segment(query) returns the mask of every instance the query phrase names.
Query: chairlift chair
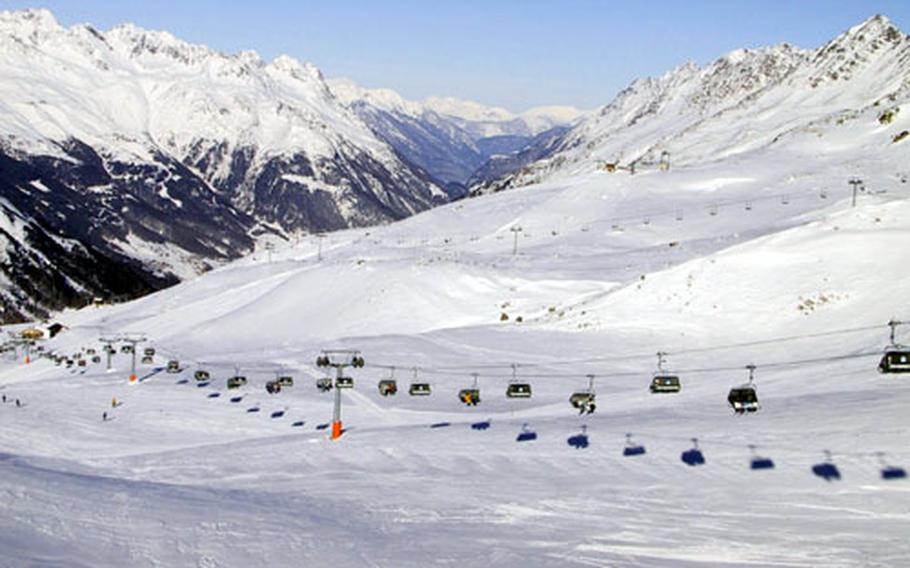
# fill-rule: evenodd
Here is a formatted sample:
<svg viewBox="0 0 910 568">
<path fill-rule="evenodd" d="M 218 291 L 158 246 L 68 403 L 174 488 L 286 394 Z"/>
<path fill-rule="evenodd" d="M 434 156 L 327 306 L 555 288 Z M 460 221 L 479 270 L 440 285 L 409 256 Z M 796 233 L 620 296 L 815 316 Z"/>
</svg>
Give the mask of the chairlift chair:
<svg viewBox="0 0 910 568">
<path fill-rule="evenodd" d="M 339 377 L 335 380 L 336 387 L 340 389 L 345 388 L 354 388 L 354 381 L 352 377 L 347 377 L 343 376 Z"/>
<path fill-rule="evenodd" d="M 507 387 L 506 394 L 507 398 L 530 398 L 532 394 L 531 384 L 523 382 L 510 382 Z"/>
<path fill-rule="evenodd" d="M 410 396 L 429 396 L 431 393 L 431 384 L 424 382 L 412 382 L 409 387 L 408 391 Z"/>
<path fill-rule="evenodd" d="M 760 408 L 756 387 L 753 382 L 755 366 L 750 364 L 748 367 L 750 373 L 749 378 L 749 382 L 740 386 L 732 388 L 729 393 L 727 399 L 729 404 L 737 414 L 743 414 L 747 412 L 757 412 Z"/>
<path fill-rule="evenodd" d="M 133 346 L 129 344 L 128 344 L 121 346 L 121 352 L 125 354 L 129 354 L 133 352 Z"/>
<path fill-rule="evenodd" d="M 570 396 L 569 401 L 572 407 L 578 410 L 580 414 L 590 414 L 594 412 L 596 408 L 596 396 L 593 385 L 594 375 L 586 375 L 589 380 L 588 388 L 584 390 L 575 392 Z"/>
<path fill-rule="evenodd" d="M 180 364 L 178 360 L 168 360 L 166 371 L 172 374 L 180 372 Z"/>
<path fill-rule="evenodd" d="M 148 357 L 152 357 L 156 354 L 156 350 L 153 348 L 145 348 L 144 351 L 144 355 Z"/>
<path fill-rule="evenodd" d="M 475 388 L 467 388 L 459 391 L 458 396 L 459 400 L 463 403 L 468 406 L 476 406 L 480 401 L 480 393 L 479 389 Z"/>
<path fill-rule="evenodd" d="M 506 394 L 507 398 L 530 398 L 532 395 L 532 391 L 530 383 L 521 381 L 516 378 L 517 370 L 517 366 L 513 364 L 512 367 L 512 377 L 507 387 Z"/>
<path fill-rule="evenodd" d="M 663 393 L 678 393 L 681 389 L 681 384 L 678 376 L 670 374 L 664 370 L 664 358 L 666 354 L 663 352 L 657 352 L 658 362 L 658 371 L 653 377 L 650 386 L 650 391 L 652 394 Z"/>
<path fill-rule="evenodd" d="M 379 381 L 378 386 L 379 394 L 384 397 L 397 395 L 397 383 L 394 377 L 395 369 L 394 367 L 390 369 L 390 374 L 388 378 Z"/>
<path fill-rule="evenodd" d="M 903 323 L 892 319 L 888 324 L 890 328 L 890 345 L 886 348 L 883 356 L 879 364 L 879 372 L 884 373 L 905 373 L 910 372 L 910 348 L 897 344 L 895 341 L 896 328 Z"/>
<path fill-rule="evenodd" d="M 142 365 L 143 364 L 152 364 L 154 363 L 154 359 L 152 357 L 148 356 L 143 356 L 141 360 Z"/>
<path fill-rule="evenodd" d="M 94 355 L 96 354 L 96 350 L 93 348 L 89 348 L 86 350 L 86 354 L 89 355 Z"/>
<path fill-rule="evenodd" d="M 93 364 L 97 364 L 101 362 L 101 360 L 100 356 L 96 355 L 94 356 L 93 356 L 91 360 Z"/>
<path fill-rule="evenodd" d="M 910 372 L 910 348 L 906 348 L 895 346 L 886 349 L 879 364 L 879 372 L 884 373 L 906 373 Z"/>
<path fill-rule="evenodd" d="M 458 397 L 461 402 L 467 406 L 476 406 L 480 401 L 480 391 L 478 387 L 479 375 L 475 372 L 473 375 L 473 382 L 471 387 L 460 390 L 458 394 Z"/>
<path fill-rule="evenodd" d="M 84 359 L 80 358 L 77 362 L 77 364 L 79 367 L 83 367 L 87 366 L 87 361 Z"/>
<path fill-rule="evenodd" d="M 288 375 L 282 375 L 277 378 L 278 384 L 283 387 L 293 387 L 294 383 L 293 377 Z"/>
<path fill-rule="evenodd" d="M 330 378 L 321 378 L 316 381 L 316 385 L 317 389 L 321 392 L 327 392 L 332 390 L 333 386 L 333 380 Z"/>
<path fill-rule="evenodd" d="M 675 393 L 680 392 L 681 388 L 679 377 L 674 375 L 655 375 L 652 380 L 650 387 L 650 391 L 652 394 L 663 393 Z"/>
<path fill-rule="evenodd" d="M 280 392 L 282 387 L 277 380 L 270 380 L 272 381 L 267 381 L 265 386 L 266 390 L 269 394 L 275 394 Z"/>
<path fill-rule="evenodd" d="M 397 382 L 393 379 L 384 379 L 379 381 L 378 388 L 380 395 L 385 396 L 392 396 L 397 394 Z"/>
<path fill-rule="evenodd" d="M 210 380 L 210 374 L 207 370 L 199 370 L 195 371 L 194 375 L 194 379 L 199 382 L 206 381 Z M 170 363 L 169 366 L 170 368 Z"/>
<path fill-rule="evenodd" d="M 227 389 L 236 389 L 247 384 L 247 377 L 239 375 L 231 376 L 227 381 Z"/>
</svg>

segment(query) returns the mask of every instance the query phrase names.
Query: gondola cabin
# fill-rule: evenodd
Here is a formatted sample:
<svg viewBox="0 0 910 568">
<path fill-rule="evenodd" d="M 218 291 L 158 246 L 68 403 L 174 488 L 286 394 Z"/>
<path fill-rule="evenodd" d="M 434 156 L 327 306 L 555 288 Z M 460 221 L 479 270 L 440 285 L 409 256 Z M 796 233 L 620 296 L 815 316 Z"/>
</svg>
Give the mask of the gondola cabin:
<svg viewBox="0 0 910 568">
<path fill-rule="evenodd" d="M 429 383 L 422 383 L 419 382 L 415 383 L 411 383 L 409 387 L 409 395 L 414 396 L 429 396 L 431 393 L 431 387 Z"/>
<path fill-rule="evenodd" d="M 247 377 L 243 376 L 236 375 L 231 377 L 227 380 L 227 389 L 236 389 L 241 387 L 247 384 Z"/>
<path fill-rule="evenodd" d="M 736 413 L 741 414 L 748 412 L 755 412 L 760 409 L 756 390 L 754 385 L 745 385 L 738 387 L 731 389 L 728 395 L 728 403 Z"/>
<path fill-rule="evenodd" d="M 650 391 L 652 394 L 665 393 L 678 393 L 681 389 L 681 384 L 678 376 L 668 375 L 658 375 L 653 377 L 650 386 Z"/>
<path fill-rule="evenodd" d="M 509 398 L 530 398 L 532 395 L 531 385 L 529 383 L 517 382 L 510 382 L 506 391 L 506 396 Z"/>
<path fill-rule="evenodd" d="M 480 393 L 479 389 L 473 388 L 466 389 L 462 389 L 458 394 L 458 399 L 464 404 L 468 406 L 476 406 L 480 401 Z"/>
<path fill-rule="evenodd" d="M 397 384 L 395 380 L 391 379 L 385 379 L 379 381 L 378 386 L 379 394 L 383 396 L 391 396 L 397 394 Z"/>
<path fill-rule="evenodd" d="M 335 382 L 337 388 L 341 389 L 352 388 L 354 387 L 354 381 L 352 377 L 338 377 Z"/>
<path fill-rule="evenodd" d="M 910 373 L 910 348 L 899 348 L 901 349 L 889 348 L 884 354 L 879 365 L 879 371 L 882 373 Z"/>
<path fill-rule="evenodd" d="M 210 373 L 205 370 L 198 370 L 194 373 L 194 377 L 196 381 L 206 381 L 210 380 Z"/>
<path fill-rule="evenodd" d="M 170 360 L 167 365 L 166 370 L 167 372 L 172 374 L 181 372 L 179 361 L 175 360 Z"/>
</svg>

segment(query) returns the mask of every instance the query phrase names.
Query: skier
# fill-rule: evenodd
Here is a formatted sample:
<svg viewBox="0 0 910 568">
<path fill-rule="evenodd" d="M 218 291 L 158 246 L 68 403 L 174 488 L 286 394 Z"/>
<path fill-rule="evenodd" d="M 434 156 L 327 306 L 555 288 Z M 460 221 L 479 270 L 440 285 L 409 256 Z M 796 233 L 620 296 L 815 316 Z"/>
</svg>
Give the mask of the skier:
<svg viewBox="0 0 910 568">
<path fill-rule="evenodd" d="M 116 398 L 114 397 L 113 396 L 111 404 L 112 408 L 116 408 L 118 406 L 118 402 Z"/>
<path fill-rule="evenodd" d="M 4 393 L 2 396 L 2 402 L 5 403 L 6 403 L 7 399 L 6 395 Z"/>
<path fill-rule="evenodd" d="M 105 422 L 108 420 L 108 415 L 106 411 L 104 411 L 102 417 L 102 421 Z"/>
<path fill-rule="evenodd" d="M 19 399 L 17 399 L 19 398 L 15 399 L 15 403 L 17 408 L 21 407 L 21 403 Z"/>
</svg>

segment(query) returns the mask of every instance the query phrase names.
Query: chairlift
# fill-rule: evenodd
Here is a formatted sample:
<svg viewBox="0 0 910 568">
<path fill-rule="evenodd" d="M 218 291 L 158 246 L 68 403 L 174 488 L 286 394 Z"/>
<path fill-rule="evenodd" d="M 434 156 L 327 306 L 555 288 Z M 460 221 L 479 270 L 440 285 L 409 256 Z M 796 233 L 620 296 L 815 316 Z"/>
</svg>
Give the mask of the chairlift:
<svg viewBox="0 0 910 568">
<path fill-rule="evenodd" d="M 93 364 L 97 364 L 101 362 L 101 360 L 100 356 L 96 355 L 92 357 L 92 362 Z"/>
<path fill-rule="evenodd" d="M 530 383 L 521 381 L 516 378 L 517 367 L 514 363 L 512 366 L 512 378 L 507 386 L 506 395 L 509 398 L 530 398 L 532 395 L 532 391 Z"/>
<path fill-rule="evenodd" d="M 394 366 L 390 370 L 390 374 L 388 378 L 379 381 L 378 386 L 379 394 L 384 397 L 397 395 L 397 383 L 394 377 Z"/>
<path fill-rule="evenodd" d="M 86 350 L 86 355 L 94 355 L 96 354 L 96 350 L 93 348 L 89 348 L 87 349 Z"/>
<path fill-rule="evenodd" d="M 751 211 L 753 208 L 752 202 L 751 201 L 747 201 L 745 204 L 745 211 Z"/>
<path fill-rule="evenodd" d="M 623 451 L 623 457 L 632 457 L 642 455 L 644 455 L 646 452 L 645 446 L 635 443 L 632 439 L 632 434 L 627 432 L 626 437 L 626 442 Z"/>
<path fill-rule="evenodd" d="M 166 371 L 172 374 L 181 372 L 180 364 L 178 360 L 168 360 Z"/>
<path fill-rule="evenodd" d="M 276 394 L 280 392 L 282 387 L 277 380 L 266 381 L 265 387 L 266 391 L 270 394 Z"/>
<path fill-rule="evenodd" d="M 336 388 L 343 389 L 348 389 L 354 387 L 354 381 L 352 377 L 341 376 L 336 378 L 335 383 Z"/>
<path fill-rule="evenodd" d="M 751 413 L 759 410 L 760 406 L 758 400 L 756 388 L 754 384 L 754 372 L 756 367 L 753 364 L 746 367 L 749 371 L 749 382 L 738 387 L 731 388 L 727 399 L 729 404 L 737 414 Z"/>
<path fill-rule="evenodd" d="M 133 352 L 134 350 L 132 345 L 130 344 L 126 344 L 121 347 L 121 353 L 126 354 L 134 353 Z"/>
<path fill-rule="evenodd" d="M 593 385 L 594 379 L 594 375 L 586 375 L 589 380 L 587 389 L 575 392 L 570 396 L 569 401 L 571 406 L 579 411 L 579 414 L 592 414 L 596 409 L 596 396 Z"/>
<path fill-rule="evenodd" d="M 148 356 L 143 356 L 141 360 L 141 364 L 149 365 L 154 363 L 154 359 L 152 357 Z"/>
<path fill-rule="evenodd" d="M 80 367 L 86 367 L 87 365 L 87 361 L 84 359 L 80 358 L 77 362 L 77 365 Z"/>
<path fill-rule="evenodd" d="M 431 393 L 431 387 L 429 383 L 425 382 L 418 382 L 417 378 L 418 374 L 418 370 L 415 366 L 412 370 L 413 372 L 413 378 L 408 391 L 410 396 L 429 396 Z"/>
<path fill-rule="evenodd" d="M 461 402 L 467 406 L 476 406 L 480 401 L 480 391 L 478 387 L 478 373 L 473 373 L 473 383 L 471 387 L 459 391 L 458 397 Z"/>
<path fill-rule="evenodd" d="M 144 349 L 144 356 L 150 357 L 154 357 L 156 353 L 156 349 L 150 347 Z"/>
<path fill-rule="evenodd" d="M 887 322 L 891 329 L 890 334 L 890 345 L 886 348 L 878 367 L 880 373 L 906 373 L 910 372 L 910 348 L 900 345 L 895 342 L 896 327 L 904 323 L 894 320 Z"/>
<path fill-rule="evenodd" d="M 332 390 L 333 386 L 333 380 L 330 378 L 321 378 L 316 381 L 316 385 L 317 389 L 321 392 L 328 392 Z"/>
<path fill-rule="evenodd" d="M 236 389 L 245 385 L 249 382 L 246 377 L 241 375 L 235 375 L 227 379 L 227 389 Z"/>
<path fill-rule="evenodd" d="M 681 385 L 679 377 L 665 372 L 663 366 L 666 353 L 662 352 L 657 352 L 658 362 L 658 371 L 653 377 L 650 386 L 650 391 L 652 394 L 663 393 L 678 393 L 681 389 Z"/>
<path fill-rule="evenodd" d="M 194 372 L 194 379 L 197 381 L 206 381 L 210 380 L 211 376 L 209 372 L 205 370 L 200 369 Z M 168 372 L 170 372 L 170 362 L 168 365 Z"/>
<path fill-rule="evenodd" d="M 282 387 L 293 387 L 294 383 L 293 377 L 288 375 L 282 375 L 277 378 L 278 384 Z"/>
<path fill-rule="evenodd" d="M 781 196 L 781 204 L 784 205 L 788 205 L 790 201 L 789 200 L 789 196 L 786 194 L 785 194 Z"/>
</svg>

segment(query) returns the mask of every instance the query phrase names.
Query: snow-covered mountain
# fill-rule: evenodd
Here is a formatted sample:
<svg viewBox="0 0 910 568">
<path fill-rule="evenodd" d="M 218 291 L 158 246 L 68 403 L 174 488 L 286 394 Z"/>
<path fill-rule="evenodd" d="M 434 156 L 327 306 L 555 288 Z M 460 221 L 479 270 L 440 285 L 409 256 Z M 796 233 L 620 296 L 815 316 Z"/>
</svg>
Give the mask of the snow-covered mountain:
<svg viewBox="0 0 910 568">
<path fill-rule="evenodd" d="M 668 152 L 673 168 L 791 145 L 795 139 L 824 138 L 846 127 L 864 113 L 872 112 L 876 118 L 906 103 L 910 89 L 910 40 L 885 17 L 878 15 L 849 30 L 816 50 L 799 49 L 786 44 L 754 50 L 738 49 L 705 66 L 685 64 L 660 77 L 636 80 L 609 104 L 583 120 L 542 159 L 526 169 L 474 187 L 475 194 L 532 183 L 555 176 L 595 170 L 609 163 L 625 168 L 635 164 L 637 171 L 656 167 L 664 152 Z M 903 131 L 888 120 L 876 134 L 886 147 Z M 856 139 L 832 150 L 843 153 L 846 160 L 857 146 L 872 142 L 867 139 Z"/>
<path fill-rule="evenodd" d="M 471 179 L 490 171 L 489 160 L 500 159 L 499 168 L 504 166 L 504 157 L 510 165 L 516 161 L 519 153 L 541 136 L 554 137 L 560 135 L 583 116 L 582 112 L 572 107 L 564 106 L 538 107 L 516 115 L 504 109 L 448 97 L 430 97 L 421 102 L 407 100 L 393 90 L 364 88 L 347 79 L 329 79 L 329 86 L 339 99 L 362 118 L 378 136 L 390 144 L 410 161 L 418 165 L 448 187 L 453 196 L 461 195 Z"/>
<path fill-rule="evenodd" d="M 267 63 L 252 52 L 227 55 L 179 40 L 166 32 L 153 32 L 124 24 L 104 33 L 86 25 L 63 28 L 47 10 L 0 12 L 0 157 L 4 165 L 0 173 L 5 249 L 3 300 L 10 308 L 4 319 L 62 306 L 48 297 L 91 299 L 92 295 L 112 296 L 158 286 L 251 251 L 257 234 L 321 231 L 380 223 L 402 218 L 447 200 L 447 195 L 421 170 L 405 161 L 332 95 L 317 68 L 284 56 Z M 107 277 L 103 271 L 88 279 L 84 269 L 69 268 L 48 247 L 61 240 L 91 256 L 103 256 L 122 269 Z M 54 284 L 44 298 L 34 296 L 34 271 Z"/>
</svg>

